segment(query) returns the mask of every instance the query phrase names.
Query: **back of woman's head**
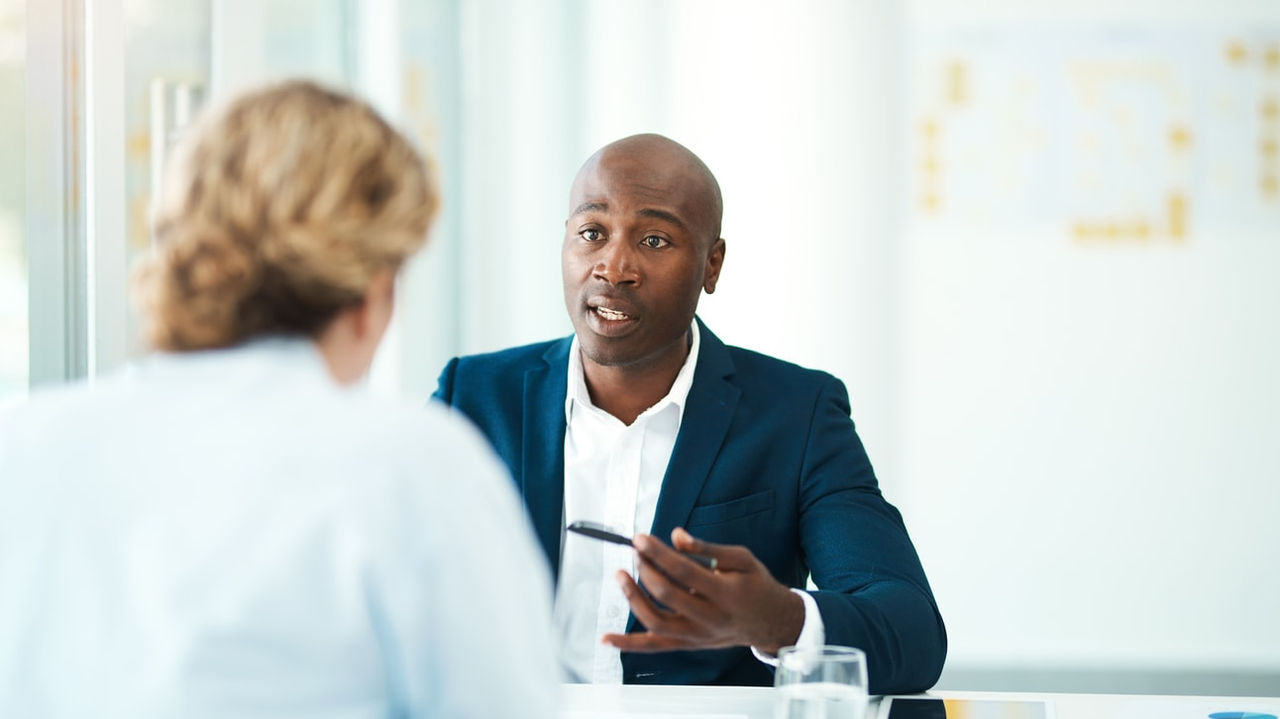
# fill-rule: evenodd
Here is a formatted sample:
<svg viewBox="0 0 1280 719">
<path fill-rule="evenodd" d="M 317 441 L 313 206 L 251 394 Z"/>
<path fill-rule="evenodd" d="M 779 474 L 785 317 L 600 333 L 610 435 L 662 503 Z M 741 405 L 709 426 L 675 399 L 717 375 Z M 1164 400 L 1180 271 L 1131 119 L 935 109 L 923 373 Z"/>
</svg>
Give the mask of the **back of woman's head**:
<svg viewBox="0 0 1280 719">
<path fill-rule="evenodd" d="M 135 298 L 149 326 L 150 344 L 164 350 L 195 350 L 231 346 L 258 336 L 280 334 L 314 336 L 343 310 L 361 303 L 376 272 L 398 267 L 422 245 L 439 200 L 433 178 L 412 145 L 363 102 L 305 81 L 295 81 L 269 87 L 243 96 L 192 127 L 169 166 L 153 218 L 157 247 L 135 274 Z"/>
</svg>

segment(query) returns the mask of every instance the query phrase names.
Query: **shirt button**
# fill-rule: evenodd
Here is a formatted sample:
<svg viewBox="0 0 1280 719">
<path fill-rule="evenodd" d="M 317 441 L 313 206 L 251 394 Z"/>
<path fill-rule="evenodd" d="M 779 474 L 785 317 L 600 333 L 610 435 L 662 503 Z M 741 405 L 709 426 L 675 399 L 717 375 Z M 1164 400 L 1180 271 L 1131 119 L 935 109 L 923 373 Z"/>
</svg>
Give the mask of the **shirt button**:
<svg viewBox="0 0 1280 719">
<path fill-rule="evenodd" d="M 613 619 L 617 619 L 620 614 L 619 608 L 615 605 L 610 605 L 606 611 L 608 618 Z"/>
</svg>

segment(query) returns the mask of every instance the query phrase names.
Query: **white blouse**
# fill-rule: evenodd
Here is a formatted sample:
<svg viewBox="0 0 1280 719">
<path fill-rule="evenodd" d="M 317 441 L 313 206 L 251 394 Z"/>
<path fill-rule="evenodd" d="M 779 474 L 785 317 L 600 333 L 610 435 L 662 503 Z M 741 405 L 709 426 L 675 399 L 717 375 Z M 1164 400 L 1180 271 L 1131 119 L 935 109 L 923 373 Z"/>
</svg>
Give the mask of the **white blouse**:
<svg viewBox="0 0 1280 719">
<path fill-rule="evenodd" d="M 402 406 L 332 382 L 315 347 L 306 340 L 271 339 L 221 351 L 155 355 L 98 384 L 50 391 L 0 415 L 0 717 L 553 717 L 559 680 L 550 627 L 551 582 L 506 472 L 476 432 L 438 407 Z"/>
</svg>

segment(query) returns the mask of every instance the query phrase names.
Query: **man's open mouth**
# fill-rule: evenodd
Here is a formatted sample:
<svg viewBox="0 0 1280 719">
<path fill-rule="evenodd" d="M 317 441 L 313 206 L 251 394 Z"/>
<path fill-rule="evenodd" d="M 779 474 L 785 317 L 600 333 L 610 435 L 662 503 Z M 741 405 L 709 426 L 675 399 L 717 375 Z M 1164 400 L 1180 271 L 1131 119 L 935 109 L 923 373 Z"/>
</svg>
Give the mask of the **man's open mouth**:
<svg viewBox="0 0 1280 719">
<path fill-rule="evenodd" d="M 601 306 L 594 307 L 595 312 L 604 319 L 612 321 L 619 321 L 633 319 L 632 316 L 612 309 Z"/>
</svg>

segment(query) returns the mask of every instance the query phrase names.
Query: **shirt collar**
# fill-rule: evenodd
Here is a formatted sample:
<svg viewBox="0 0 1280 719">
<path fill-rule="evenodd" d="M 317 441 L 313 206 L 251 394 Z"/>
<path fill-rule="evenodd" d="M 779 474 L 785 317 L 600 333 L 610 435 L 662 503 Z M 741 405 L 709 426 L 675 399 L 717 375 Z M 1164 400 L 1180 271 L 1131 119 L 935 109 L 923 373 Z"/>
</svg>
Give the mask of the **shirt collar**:
<svg viewBox="0 0 1280 719">
<path fill-rule="evenodd" d="M 696 318 L 691 324 L 691 340 L 689 353 L 666 396 L 661 399 L 640 416 L 643 416 L 655 408 L 659 408 L 669 403 L 676 406 L 681 417 L 691 388 L 700 348 L 700 333 Z M 579 403 L 585 408 L 597 409 L 591 401 L 586 387 L 579 340 L 575 333 L 569 352 L 567 387 L 565 405 L 566 424 L 571 424 L 573 420 L 573 408 L 575 403 Z"/>
</svg>

